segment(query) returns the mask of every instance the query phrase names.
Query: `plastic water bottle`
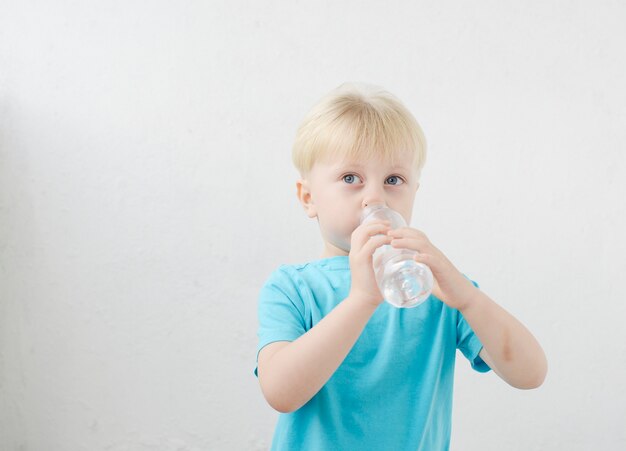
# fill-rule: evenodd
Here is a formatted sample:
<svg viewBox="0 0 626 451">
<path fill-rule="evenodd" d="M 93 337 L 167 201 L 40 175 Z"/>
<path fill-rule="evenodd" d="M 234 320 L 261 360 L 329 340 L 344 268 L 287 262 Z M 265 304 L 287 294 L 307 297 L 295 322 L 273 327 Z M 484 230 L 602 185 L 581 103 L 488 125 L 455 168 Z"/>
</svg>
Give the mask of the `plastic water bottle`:
<svg viewBox="0 0 626 451">
<path fill-rule="evenodd" d="M 395 248 L 388 244 L 386 244 L 376 249 L 373 255 L 374 272 L 378 286 L 386 302 L 400 308 L 416 307 L 429 298 L 433 285 L 433 274 L 428 266 L 413 259 L 417 252 L 413 250 Z M 365 207 L 361 217 L 361 225 L 375 220 L 387 220 L 391 222 L 390 228 L 394 229 L 408 226 L 401 214 L 383 205 L 378 204 Z"/>
</svg>

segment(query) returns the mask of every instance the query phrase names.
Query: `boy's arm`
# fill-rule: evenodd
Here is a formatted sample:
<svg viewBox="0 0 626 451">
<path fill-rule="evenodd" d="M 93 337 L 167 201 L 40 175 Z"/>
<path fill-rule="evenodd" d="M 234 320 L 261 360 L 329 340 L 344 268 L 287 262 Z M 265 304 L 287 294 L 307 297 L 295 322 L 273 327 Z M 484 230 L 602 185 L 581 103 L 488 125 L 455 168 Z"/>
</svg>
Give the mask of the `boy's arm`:
<svg viewBox="0 0 626 451">
<path fill-rule="evenodd" d="M 449 306 L 460 311 L 485 348 L 480 357 L 501 377 L 512 386 L 526 389 L 539 387 L 543 382 L 547 371 L 547 363 L 545 355 L 540 345 L 530 332 L 515 318 L 472 284 L 427 237 L 422 231 L 408 227 L 387 231 L 388 235 L 394 237 L 391 243 L 392 247 L 405 248 L 417 251 L 413 259 L 428 266 L 431 270 L 435 279 L 433 294 Z"/>
<path fill-rule="evenodd" d="M 311 399 L 329 379 L 343 361 L 357 340 L 378 305 L 364 302 L 353 295 L 349 295 L 318 323 L 308 331 L 292 342 L 275 342 L 264 347 L 259 354 L 258 365 L 258 378 L 263 394 L 270 405 L 278 411 L 283 413 L 295 411 Z"/>
<path fill-rule="evenodd" d="M 272 407 L 281 412 L 290 412 L 298 409 L 312 398 L 323 386 L 337 369 L 352 348 L 376 309 L 384 299 L 376 284 L 372 264 L 372 255 L 377 248 L 391 242 L 391 237 L 384 235 L 389 229 L 389 221 L 375 221 L 358 227 L 352 232 L 350 253 L 351 285 L 349 295 L 314 326 L 291 343 L 284 342 L 272 343 L 264 347 L 259 354 L 258 369 L 258 379 L 265 398 Z"/>
<path fill-rule="evenodd" d="M 538 388 L 544 381 L 547 371 L 547 360 L 543 350 L 537 341 L 524 325 L 480 290 L 475 287 L 460 311 L 483 345 L 480 356 L 500 377 L 513 387 L 524 389 Z"/>
</svg>

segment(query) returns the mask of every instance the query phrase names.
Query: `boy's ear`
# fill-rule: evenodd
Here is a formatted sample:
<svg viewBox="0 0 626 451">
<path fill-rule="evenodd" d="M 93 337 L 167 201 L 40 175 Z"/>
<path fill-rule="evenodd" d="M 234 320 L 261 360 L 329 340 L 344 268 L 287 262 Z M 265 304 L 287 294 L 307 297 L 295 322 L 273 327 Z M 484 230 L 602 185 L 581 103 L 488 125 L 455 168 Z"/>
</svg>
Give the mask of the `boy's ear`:
<svg viewBox="0 0 626 451">
<path fill-rule="evenodd" d="M 317 215 L 316 209 L 312 199 L 309 182 L 304 179 L 300 179 L 296 181 L 297 194 L 298 200 L 299 200 L 306 212 L 309 218 L 315 218 Z"/>
</svg>

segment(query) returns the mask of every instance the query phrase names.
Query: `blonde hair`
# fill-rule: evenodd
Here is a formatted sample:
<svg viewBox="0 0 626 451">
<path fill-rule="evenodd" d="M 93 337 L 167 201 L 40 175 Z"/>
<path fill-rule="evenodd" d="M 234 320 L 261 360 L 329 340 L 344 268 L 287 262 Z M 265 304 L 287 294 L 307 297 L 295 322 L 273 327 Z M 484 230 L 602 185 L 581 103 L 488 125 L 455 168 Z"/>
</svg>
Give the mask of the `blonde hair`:
<svg viewBox="0 0 626 451">
<path fill-rule="evenodd" d="M 292 151 L 292 161 L 302 176 L 306 176 L 316 161 L 339 157 L 358 159 L 382 158 L 393 163 L 396 157 L 405 152 L 413 152 L 415 169 L 419 175 L 426 161 L 426 142 L 422 129 L 410 111 L 392 94 L 375 85 L 351 83 L 344 83 L 327 94 L 309 111 L 298 129 Z"/>
</svg>

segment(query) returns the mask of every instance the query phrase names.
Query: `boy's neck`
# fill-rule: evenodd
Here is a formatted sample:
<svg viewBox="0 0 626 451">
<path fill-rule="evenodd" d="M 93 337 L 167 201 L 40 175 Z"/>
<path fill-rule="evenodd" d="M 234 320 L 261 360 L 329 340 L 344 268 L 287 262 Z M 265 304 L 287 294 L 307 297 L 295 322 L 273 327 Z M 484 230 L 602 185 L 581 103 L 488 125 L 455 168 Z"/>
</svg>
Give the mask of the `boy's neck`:
<svg viewBox="0 0 626 451">
<path fill-rule="evenodd" d="M 328 258 L 338 256 L 348 256 L 350 252 L 346 252 L 346 251 L 331 244 L 327 242 L 326 241 L 324 249 L 320 258 Z"/>
</svg>

